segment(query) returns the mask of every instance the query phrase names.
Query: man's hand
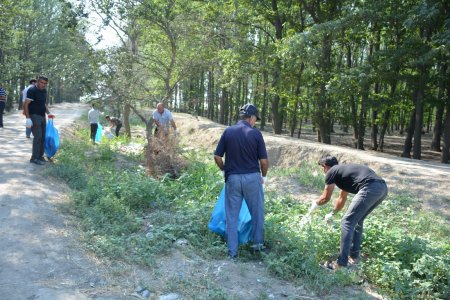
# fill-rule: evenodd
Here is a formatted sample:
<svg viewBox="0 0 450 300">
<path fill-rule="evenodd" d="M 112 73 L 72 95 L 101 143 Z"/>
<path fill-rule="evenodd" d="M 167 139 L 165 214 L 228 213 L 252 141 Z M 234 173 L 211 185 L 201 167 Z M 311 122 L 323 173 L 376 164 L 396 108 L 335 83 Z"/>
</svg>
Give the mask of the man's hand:
<svg viewBox="0 0 450 300">
<path fill-rule="evenodd" d="M 327 214 L 324 219 L 326 222 L 327 223 L 329 224 L 332 223 L 334 215 L 334 214 L 335 213 L 331 212 Z"/>
<path fill-rule="evenodd" d="M 27 128 L 31 128 L 33 125 L 32 120 L 29 118 L 27 118 L 26 121 L 26 126 Z"/>
<path fill-rule="evenodd" d="M 55 117 L 56 116 L 52 114 L 48 114 L 48 118 L 50 119 L 54 119 Z"/>
</svg>

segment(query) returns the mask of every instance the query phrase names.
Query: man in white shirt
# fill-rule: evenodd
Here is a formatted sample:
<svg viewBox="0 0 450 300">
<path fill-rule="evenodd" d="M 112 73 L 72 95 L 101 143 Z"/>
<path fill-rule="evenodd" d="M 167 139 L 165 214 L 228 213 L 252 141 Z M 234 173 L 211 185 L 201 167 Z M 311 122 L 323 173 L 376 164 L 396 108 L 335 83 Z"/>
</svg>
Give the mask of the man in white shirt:
<svg viewBox="0 0 450 300">
<path fill-rule="evenodd" d="M 94 104 L 92 104 L 92 108 L 91 109 L 88 113 L 88 119 L 90 123 L 90 138 L 95 144 L 95 139 L 98 127 L 100 112 L 96 109 Z"/>
<path fill-rule="evenodd" d="M 27 96 L 27 92 L 29 88 L 35 86 L 37 81 L 36 79 L 31 79 L 29 82 L 29 86 L 25 87 L 25 88 L 22 92 L 22 97 L 23 107 Z M 30 136 L 32 132 L 31 127 L 26 127 L 26 138 L 30 138 Z M 23 114 L 25 115 L 24 111 Z"/>
<path fill-rule="evenodd" d="M 161 133 L 167 136 L 169 132 L 169 124 L 172 125 L 175 135 L 177 132 L 177 128 L 172 116 L 171 112 L 167 109 L 164 108 L 164 104 L 162 103 L 158 103 L 157 105 L 157 109 L 153 112 L 153 116 L 154 124 L 157 126 L 155 130 L 155 136 L 161 137 Z"/>
</svg>

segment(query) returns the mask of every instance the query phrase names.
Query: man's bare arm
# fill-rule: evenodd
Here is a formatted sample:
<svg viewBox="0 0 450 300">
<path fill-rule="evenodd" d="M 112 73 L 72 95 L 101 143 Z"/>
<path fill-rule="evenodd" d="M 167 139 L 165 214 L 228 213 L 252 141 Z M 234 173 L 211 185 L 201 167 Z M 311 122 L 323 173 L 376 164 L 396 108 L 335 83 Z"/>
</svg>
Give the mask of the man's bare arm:
<svg viewBox="0 0 450 300">
<path fill-rule="evenodd" d="M 331 198 L 335 185 L 336 184 L 331 184 L 329 185 L 325 185 L 324 189 L 322 194 L 316 202 L 318 205 L 322 205 L 328 203 Z"/>
</svg>

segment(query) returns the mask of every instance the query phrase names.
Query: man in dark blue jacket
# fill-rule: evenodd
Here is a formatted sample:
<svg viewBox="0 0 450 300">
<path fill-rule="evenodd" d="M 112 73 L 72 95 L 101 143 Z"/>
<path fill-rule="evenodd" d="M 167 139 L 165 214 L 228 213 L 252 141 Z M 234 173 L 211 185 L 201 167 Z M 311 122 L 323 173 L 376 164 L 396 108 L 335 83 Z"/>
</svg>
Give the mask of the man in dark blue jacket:
<svg viewBox="0 0 450 300">
<path fill-rule="evenodd" d="M 238 251 L 238 217 L 244 197 L 251 215 L 253 249 L 260 250 L 264 247 L 263 242 L 264 208 L 264 196 L 262 186 L 266 178 L 269 164 L 264 140 L 260 131 L 254 127 L 259 117 L 257 109 L 253 104 L 246 104 L 239 111 L 240 121 L 236 124 L 225 129 L 217 146 L 214 158 L 217 165 L 224 173 L 226 185 L 225 194 L 225 201 L 226 223 L 227 225 L 226 234 L 228 254 L 231 258 L 237 257 Z M 222 161 L 225 154 L 225 163 Z"/>
</svg>

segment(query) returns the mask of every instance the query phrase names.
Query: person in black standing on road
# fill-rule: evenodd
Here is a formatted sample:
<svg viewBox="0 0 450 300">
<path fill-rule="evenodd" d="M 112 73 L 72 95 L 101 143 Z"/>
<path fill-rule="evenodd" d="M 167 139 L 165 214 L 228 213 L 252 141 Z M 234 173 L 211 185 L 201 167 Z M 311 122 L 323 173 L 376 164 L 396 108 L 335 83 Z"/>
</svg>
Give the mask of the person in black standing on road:
<svg viewBox="0 0 450 300">
<path fill-rule="evenodd" d="M 50 114 L 47 104 L 47 92 L 46 88 L 48 84 L 48 78 L 42 75 L 38 77 L 36 86 L 28 88 L 24 109 L 26 117 L 26 126 L 32 129 L 33 137 L 34 135 L 32 150 L 32 154 L 30 162 L 40 165 L 45 165 L 44 153 L 44 149 L 46 134 L 46 117 L 45 115 L 47 112 L 48 118 L 54 118 L 54 115 Z"/>
<path fill-rule="evenodd" d="M 3 115 L 6 104 L 7 94 L 6 96 L 6 91 L 2 88 L 2 84 L 0 82 L 0 128 L 3 128 Z"/>
</svg>

